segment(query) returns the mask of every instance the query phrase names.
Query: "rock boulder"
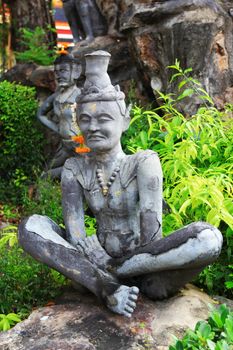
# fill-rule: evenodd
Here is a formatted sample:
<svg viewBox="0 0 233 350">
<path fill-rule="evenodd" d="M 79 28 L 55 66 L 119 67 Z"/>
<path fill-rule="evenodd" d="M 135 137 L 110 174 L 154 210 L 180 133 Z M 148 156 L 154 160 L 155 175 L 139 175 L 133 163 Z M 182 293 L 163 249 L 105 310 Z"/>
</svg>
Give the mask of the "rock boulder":
<svg viewBox="0 0 233 350">
<path fill-rule="evenodd" d="M 189 285 L 177 295 L 167 300 L 156 302 L 151 301 L 143 297 L 140 297 L 137 308 L 131 319 L 113 314 L 100 304 L 95 297 L 89 294 L 84 296 L 76 292 L 67 293 L 60 299 L 56 305 L 46 307 L 33 311 L 28 319 L 18 324 L 13 329 L 0 334 L 0 350 L 7 350 L 111 350 L 140 350 L 144 349 L 165 350 L 171 343 L 174 335 L 178 337 L 182 336 L 186 329 L 190 327 L 194 328 L 196 322 L 202 319 L 206 319 L 208 315 L 208 304 L 213 303 L 212 299 L 195 287 Z"/>
<path fill-rule="evenodd" d="M 176 85 L 168 83 L 174 71 L 168 70 L 167 67 L 174 64 L 176 59 L 180 62 L 182 68 L 193 68 L 192 76 L 199 80 L 220 109 L 227 102 L 232 102 L 233 78 L 233 5 L 231 0 L 119 0 L 117 17 L 120 24 L 119 29 L 121 36 L 117 37 L 103 36 L 98 37 L 87 46 L 82 47 L 79 42 L 72 52 L 82 60 L 85 53 L 99 49 L 109 51 L 112 56 L 109 71 L 113 84 L 120 84 L 127 95 L 133 85 L 136 97 L 143 102 L 152 102 L 155 98 L 152 91 L 157 89 L 167 93 L 174 92 Z M 17 66 L 5 74 L 3 78 L 12 81 L 19 81 L 23 83 L 36 86 L 40 97 L 41 93 L 50 93 L 55 89 L 53 72 L 49 69 L 43 69 L 32 64 Z M 185 114 L 195 113 L 200 103 L 196 98 L 182 100 L 179 105 Z M 102 3 L 104 13 L 108 13 L 112 3 L 117 0 L 107 0 Z M 137 83 L 132 84 L 132 80 Z"/>
<path fill-rule="evenodd" d="M 174 92 L 174 86 L 169 81 L 172 73 L 166 67 L 174 64 L 177 58 L 180 62 L 182 68 L 193 67 L 193 77 L 199 80 L 207 91 L 216 101 L 219 104 L 226 102 L 229 88 L 233 86 L 233 13 L 232 9 L 227 1 L 203 0 L 205 1 L 196 0 L 144 1 L 140 0 L 130 3 L 130 0 L 124 0 L 128 5 L 128 9 L 121 15 L 121 31 L 127 35 L 129 39 L 131 52 L 134 53 L 134 60 L 138 69 L 141 73 L 141 78 L 146 89 L 152 88 L 156 89 L 160 89 L 164 92 Z M 187 114 L 196 110 L 196 103 L 194 99 L 188 103 L 185 99 L 182 107 Z"/>
</svg>

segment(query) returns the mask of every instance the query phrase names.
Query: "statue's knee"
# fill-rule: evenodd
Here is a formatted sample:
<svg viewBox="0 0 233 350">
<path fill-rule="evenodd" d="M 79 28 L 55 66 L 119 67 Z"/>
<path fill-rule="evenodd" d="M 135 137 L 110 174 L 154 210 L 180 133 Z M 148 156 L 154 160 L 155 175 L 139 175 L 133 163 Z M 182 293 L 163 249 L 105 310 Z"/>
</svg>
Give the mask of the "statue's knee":
<svg viewBox="0 0 233 350">
<path fill-rule="evenodd" d="M 203 223 L 203 229 L 199 232 L 198 237 L 198 238 L 201 242 L 205 248 L 206 251 L 214 258 L 215 258 L 220 254 L 222 246 L 223 240 L 223 238 L 221 232 L 215 227 L 209 224 L 205 223 Z"/>
<path fill-rule="evenodd" d="M 18 241 L 21 247 L 22 246 L 24 248 L 26 243 L 27 243 L 31 240 L 30 237 L 32 233 L 33 232 L 28 231 L 26 227 L 27 225 L 27 223 L 30 218 L 31 217 L 27 217 L 19 224 L 18 231 Z"/>
<path fill-rule="evenodd" d="M 42 239 L 46 232 L 52 232 L 61 236 L 62 236 L 62 232 L 60 227 L 48 217 L 36 214 L 33 215 L 28 217 L 23 220 L 20 224 L 18 230 L 18 240 L 20 245 L 25 249 L 25 246 L 35 245 L 34 244 L 36 237 L 42 237 Z"/>
</svg>

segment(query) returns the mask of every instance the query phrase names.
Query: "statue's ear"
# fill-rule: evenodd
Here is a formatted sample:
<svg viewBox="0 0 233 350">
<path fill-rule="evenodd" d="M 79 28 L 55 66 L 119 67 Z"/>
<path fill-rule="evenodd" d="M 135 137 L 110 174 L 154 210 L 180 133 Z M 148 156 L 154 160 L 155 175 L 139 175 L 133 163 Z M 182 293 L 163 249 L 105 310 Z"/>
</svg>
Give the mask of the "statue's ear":
<svg viewBox="0 0 233 350">
<path fill-rule="evenodd" d="M 78 79 L 80 76 L 82 71 L 82 67 L 81 64 L 73 64 L 72 69 L 72 76 L 73 80 L 78 80 Z"/>
<path fill-rule="evenodd" d="M 128 129 L 130 122 L 130 111 L 132 106 L 131 104 L 126 108 L 125 117 L 122 119 L 124 119 L 123 124 L 124 122 L 123 127 L 123 131 L 126 131 Z"/>
</svg>

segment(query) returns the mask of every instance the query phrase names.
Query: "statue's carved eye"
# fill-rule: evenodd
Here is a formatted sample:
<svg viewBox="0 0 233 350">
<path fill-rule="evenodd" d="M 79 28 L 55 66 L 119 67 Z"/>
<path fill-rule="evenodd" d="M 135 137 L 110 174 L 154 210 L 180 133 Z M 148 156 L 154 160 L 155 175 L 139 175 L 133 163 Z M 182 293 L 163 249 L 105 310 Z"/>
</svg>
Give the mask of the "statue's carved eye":
<svg viewBox="0 0 233 350">
<path fill-rule="evenodd" d="M 99 116 L 98 119 L 99 122 L 106 122 L 114 119 L 109 115 L 105 114 L 103 114 Z"/>
<path fill-rule="evenodd" d="M 79 122 L 86 123 L 88 123 L 90 121 L 90 117 L 87 115 L 80 115 L 79 120 Z"/>
</svg>

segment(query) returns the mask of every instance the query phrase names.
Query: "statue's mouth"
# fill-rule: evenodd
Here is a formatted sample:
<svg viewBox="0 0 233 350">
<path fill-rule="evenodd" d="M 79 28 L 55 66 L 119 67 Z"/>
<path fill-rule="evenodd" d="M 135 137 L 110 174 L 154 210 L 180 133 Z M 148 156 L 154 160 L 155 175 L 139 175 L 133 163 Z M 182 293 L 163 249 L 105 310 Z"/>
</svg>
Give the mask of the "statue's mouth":
<svg viewBox="0 0 233 350">
<path fill-rule="evenodd" d="M 90 135 L 92 136 L 88 136 L 87 140 L 88 138 L 88 141 L 98 141 L 104 139 L 104 137 L 100 135 Z"/>
</svg>

